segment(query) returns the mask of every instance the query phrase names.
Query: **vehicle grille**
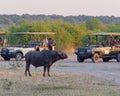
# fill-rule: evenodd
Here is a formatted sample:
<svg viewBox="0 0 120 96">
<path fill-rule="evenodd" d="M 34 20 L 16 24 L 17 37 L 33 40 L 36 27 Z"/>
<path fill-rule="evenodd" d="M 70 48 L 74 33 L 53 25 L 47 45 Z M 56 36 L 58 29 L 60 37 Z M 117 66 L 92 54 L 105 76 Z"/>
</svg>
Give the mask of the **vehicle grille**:
<svg viewBox="0 0 120 96">
<path fill-rule="evenodd" d="M 2 48 L 1 53 L 7 53 L 8 51 L 8 49 L 4 48 Z"/>
<path fill-rule="evenodd" d="M 86 53 L 86 49 L 82 48 L 81 48 L 78 50 L 79 54 L 85 54 Z"/>
</svg>

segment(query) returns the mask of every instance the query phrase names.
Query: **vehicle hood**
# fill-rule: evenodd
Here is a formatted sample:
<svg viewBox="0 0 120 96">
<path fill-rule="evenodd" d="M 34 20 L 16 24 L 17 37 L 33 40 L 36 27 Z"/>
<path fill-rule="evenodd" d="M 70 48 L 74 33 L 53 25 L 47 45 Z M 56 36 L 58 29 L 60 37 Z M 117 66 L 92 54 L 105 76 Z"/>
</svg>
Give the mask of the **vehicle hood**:
<svg viewBox="0 0 120 96">
<path fill-rule="evenodd" d="M 9 49 L 7 50 L 16 49 L 23 49 L 23 47 L 5 47 L 2 49 Z"/>
</svg>

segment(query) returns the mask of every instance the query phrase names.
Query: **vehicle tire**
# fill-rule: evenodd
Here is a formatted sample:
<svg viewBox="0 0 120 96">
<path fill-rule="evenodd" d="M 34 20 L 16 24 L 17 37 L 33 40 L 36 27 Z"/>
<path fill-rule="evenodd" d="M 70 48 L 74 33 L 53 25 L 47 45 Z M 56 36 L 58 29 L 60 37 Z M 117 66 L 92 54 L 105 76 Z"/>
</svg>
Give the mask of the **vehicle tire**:
<svg viewBox="0 0 120 96">
<path fill-rule="evenodd" d="M 120 53 L 118 53 L 117 56 L 117 62 L 120 62 Z"/>
<path fill-rule="evenodd" d="M 23 57 L 23 54 L 21 53 L 16 53 L 15 58 L 16 61 L 20 61 Z"/>
<path fill-rule="evenodd" d="M 84 62 L 84 58 L 82 58 L 78 56 L 77 57 L 77 61 L 80 62 Z"/>
<path fill-rule="evenodd" d="M 92 55 L 92 58 L 91 58 L 94 63 L 98 63 L 99 59 L 100 58 L 98 53 L 96 53 Z"/>
<path fill-rule="evenodd" d="M 109 58 L 102 58 L 103 62 L 109 62 Z"/>
<path fill-rule="evenodd" d="M 5 60 L 7 61 L 11 59 L 8 57 L 4 57 L 4 61 Z"/>
</svg>

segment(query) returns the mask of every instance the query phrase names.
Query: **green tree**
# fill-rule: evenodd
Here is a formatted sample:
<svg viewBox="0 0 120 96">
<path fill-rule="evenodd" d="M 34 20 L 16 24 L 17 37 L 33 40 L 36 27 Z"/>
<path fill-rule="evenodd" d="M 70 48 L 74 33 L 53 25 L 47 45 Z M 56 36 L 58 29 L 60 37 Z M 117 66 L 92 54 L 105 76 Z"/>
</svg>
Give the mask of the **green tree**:
<svg viewBox="0 0 120 96">
<path fill-rule="evenodd" d="M 89 19 L 85 22 L 86 24 L 87 29 L 92 30 L 103 30 L 104 28 L 104 26 L 100 20 L 96 18 L 91 18 Z"/>
<path fill-rule="evenodd" d="M 74 43 L 75 47 L 82 46 L 82 41 L 86 38 L 82 38 L 87 34 L 87 29 L 84 23 L 80 23 L 82 24 L 76 24 L 74 27 L 74 39 L 75 39 Z"/>
<path fill-rule="evenodd" d="M 120 21 L 119 23 L 113 24 L 111 24 L 107 25 L 107 27 L 106 31 L 113 32 L 120 32 Z"/>
</svg>

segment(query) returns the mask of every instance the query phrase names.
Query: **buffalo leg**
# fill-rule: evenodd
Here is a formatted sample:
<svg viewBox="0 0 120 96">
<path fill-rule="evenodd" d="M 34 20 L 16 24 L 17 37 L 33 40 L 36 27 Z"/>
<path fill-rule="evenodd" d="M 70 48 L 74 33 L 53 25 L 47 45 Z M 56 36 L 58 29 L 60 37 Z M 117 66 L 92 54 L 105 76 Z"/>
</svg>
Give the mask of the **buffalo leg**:
<svg viewBox="0 0 120 96">
<path fill-rule="evenodd" d="M 28 68 L 26 63 L 25 75 L 26 77 L 27 75 Z"/>
<path fill-rule="evenodd" d="M 53 61 L 50 61 L 47 67 L 47 71 L 49 78 L 50 76 L 50 68 L 53 63 L 51 62 Z"/>
<path fill-rule="evenodd" d="M 27 76 L 27 71 L 30 77 L 31 76 L 32 76 L 30 72 L 30 64 L 27 63 L 26 66 L 25 72 L 25 76 Z"/>
<path fill-rule="evenodd" d="M 46 66 L 44 66 L 44 70 L 43 75 L 45 77 L 46 70 Z"/>
<path fill-rule="evenodd" d="M 48 76 L 50 77 L 50 66 L 48 66 L 47 69 Z"/>
</svg>

